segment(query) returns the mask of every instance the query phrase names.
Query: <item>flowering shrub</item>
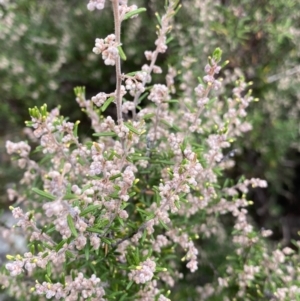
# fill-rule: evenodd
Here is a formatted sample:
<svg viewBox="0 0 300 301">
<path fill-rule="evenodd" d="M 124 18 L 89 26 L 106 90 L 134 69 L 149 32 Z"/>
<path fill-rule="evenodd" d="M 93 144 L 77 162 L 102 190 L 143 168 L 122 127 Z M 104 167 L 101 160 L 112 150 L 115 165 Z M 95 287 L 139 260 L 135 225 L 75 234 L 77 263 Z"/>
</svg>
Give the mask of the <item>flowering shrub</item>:
<svg viewBox="0 0 300 301">
<path fill-rule="evenodd" d="M 300 99 L 299 90 L 299 72 L 300 32 L 299 23 L 300 1 L 273 0 L 256 2 L 256 5 L 246 0 L 220 1 L 194 0 L 191 6 L 189 1 L 182 1 L 183 8 L 175 29 L 178 43 L 183 47 L 179 47 L 180 55 L 189 54 L 190 67 L 183 73 L 186 77 L 188 72 L 195 75 L 198 71 L 198 66 L 195 62 L 195 58 L 202 60 L 208 55 L 212 48 L 221 45 L 224 55 L 230 62 L 224 71 L 225 75 L 224 81 L 228 83 L 230 79 L 238 78 L 242 71 L 248 81 L 253 81 L 253 94 L 261 100 L 255 107 L 249 111 L 248 118 L 253 126 L 250 135 L 245 135 L 240 147 L 242 151 L 237 158 L 237 163 L 235 169 L 231 174 L 243 174 L 249 177 L 261 177 L 266 179 L 269 184 L 267 191 L 254 191 L 255 216 L 261 226 L 272 227 L 277 233 L 277 237 L 283 236 L 286 242 L 290 242 L 290 237 L 297 239 L 297 231 L 293 231 L 291 224 L 295 211 L 299 212 L 296 197 L 299 193 L 299 108 Z M 246 158 L 248 164 L 243 164 Z M 282 231 L 280 226 L 288 231 Z"/>
<path fill-rule="evenodd" d="M 188 74 L 182 76 L 181 92 L 176 92 L 175 82 L 177 71 L 170 65 L 164 83 L 154 83 L 155 74 L 163 71 L 156 63 L 158 55 L 166 52 L 174 18 L 180 8 L 179 0 L 166 1 L 165 15 L 157 15 L 158 23 L 154 49 L 145 52 L 147 63 L 139 71 L 123 74 L 120 61 L 126 59 L 121 39 L 121 26 L 129 19 L 143 13 L 146 9 L 128 5 L 126 0 L 111 0 L 115 29 L 114 33 L 95 40 L 94 54 L 102 56 L 105 65 L 115 66 L 116 89 L 110 93 L 101 92 L 87 100 L 84 87 L 75 87 L 76 101 L 90 119 L 94 135 L 83 142 L 78 135 L 79 121 L 73 123 L 61 115 L 58 108 L 48 111 L 46 105 L 29 109 L 31 120 L 26 123 L 33 131 L 27 131 L 29 140 L 40 145 L 32 153 L 30 143 L 6 141 L 6 149 L 24 172 L 18 190 L 8 189 L 9 200 L 16 202 L 11 208 L 13 217 L 19 221 L 12 230 L 3 229 L 3 235 L 7 237 L 13 232 L 22 231 L 28 238 L 28 250 L 22 255 L 7 255 L 8 262 L 2 270 L 0 281 L 9 294 L 19 300 L 160 300 L 251 300 L 261 298 L 273 300 L 299 300 L 299 272 L 294 264 L 300 259 L 297 253 L 289 248 L 270 250 L 263 238 L 271 234 L 269 230 L 256 231 L 249 221 L 247 207 L 252 203 L 245 198 L 249 187 L 267 187 L 266 181 L 256 178 L 242 179 L 236 183 L 230 183 L 223 174 L 224 170 L 233 166 L 234 142 L 252 127 L 245 119 L 248 106 L 254 99 L 247 83 L 241 78 L 236 81 L 231 97 L 224 97 L 223 79 L 217 75 L 228 62 L 222 63 L 222 51 L 217 47 L 208 59 L 203 76 L 194 88 L 190 89 Z M 211 239 L 215 242 L 216 250 L 224 248 L 220 265 L 212 258 L 216 253 L 206 247 Z M 103 10 L 107 2 L 99 0 L 90 0 L 87 7 L 90 11 Z M 102 114 L 112 102 L 116 105 L 117 120 Z M 210 270 L 206 279 L 200 278 L 208 266 Z M 231 223 L 231 230 L 227 231 L 223 226 Z M 181 65 L 188 67 L 188 61 L 184 58 Z M 149 105 L 140 106 L 147 97 Z"/>
<path fill-rule="evenodd" d="M 97 32 L 100 36 L 106 35 L 113 25 L 113 21 L 109 13 L 104 10 L 98 13 L 86 14 L 86 4 L 82 1 L 73 1 L 72 5 L 62 0 L 56 0 L 50 1 L 42 0 L 37 3 L 35 0 L 0 0 L 0 20 L 1 24 L 0 39 L 1 44 L 0 65 L 1 86 L 0 90 L 3 102 L 1 108 L 0 116 L 3 121 L 0 126 L 0 132 L 5 131 L 12 126 L 21 126 L 26 115 L 28 107 L 38 104 L 42 105 L 45 101 L 51 107 L 58 105 L 59 95 L 64 94 L 65 104 L 62 108 L 63 112 L 69 112 L 72 118 L 80 117 L 80 110 L 70 110 L 73 97 L 73 89 L 75 85 L 86 85 L 89 89 L 90 96 L 97 88 L 99 78 L 106 78 L 110 76 L 109 69 L 99 68 L 96 63 L 97 57 L 91 53 L 86 55 Z M 110 81 L 104 81 L 102 89 L 106 91 L 113 85 Z M 123 33 L 128 38 L 132 28 L 126 27 Z M 99 13 L 103 22 L 99 29 Z M 134 23 L 131 27 L 138 26 Z M 138 28 L 135 34 L 139 34 Z M 128 51 L 132 51 L 130 46 Z"/>
</svg>

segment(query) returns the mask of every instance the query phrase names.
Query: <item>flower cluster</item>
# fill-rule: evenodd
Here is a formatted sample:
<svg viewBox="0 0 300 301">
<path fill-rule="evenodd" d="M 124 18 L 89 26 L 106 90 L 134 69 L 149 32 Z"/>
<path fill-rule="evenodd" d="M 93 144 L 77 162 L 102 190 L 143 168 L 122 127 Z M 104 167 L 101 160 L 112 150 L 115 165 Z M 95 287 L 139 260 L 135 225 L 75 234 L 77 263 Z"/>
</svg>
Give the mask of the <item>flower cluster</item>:
<svg viewBox="0 0 300 301">
<path fill-rule="evenodd" d="M 105 4 L 105 0 L 89 0 L 89 3 L 87 5 L 87 9 L 91 11 L 95 10 L 96 9 L 100 10 L 104 9 Z"/>
<path fill-rule="evenodd" d="M 142 93 L 145 91 L 144 83 L 149 81 L 150 80 L 147 72 L 145 71 L 139 71 L 132 77 L 128 77 L 125 82 L 125 89 L 129 91 L 130 95 L 135 96 L 137 92 Z"/>
<path fill-rule="evenodd" d="M 101 39 L 97 38 L 95 41 L 95 46 L 92 51 L 96 54 L 102 54 L 102 60 L 103 58 L 105 64 L 108 65 L 115 65 L 116 61 L 116 59 L 119 55 L 118 46 L 119 46 L 115 41 L 115 35 L 113 34 L 109 34 L 105 39 Z"/>
<path fill-rule="evenodd" d="M 103 39 L 96 39 L 94 53 L 102 55 L 106 65 L 116 65 L 116 87 L 112 93 L 100 92 L 90 99 L 86 99 L 84 88 L 75 88 L 77 102 L 90 118 L 94 136 L 82 141 L 78 135 L 78 122 L 73 123 L 60 115 L 59 108 L 48 112 L 46 105 L 29 109 L 31 120 L 26 124 L 34 129 L 30 136 L 39 142 L 37 162 L 30 158 L 31 147 L 25 142 L 6 142 L 7 152 L 16 156 L 18 165 L 25 170 L 19 193 L 10 188 L 9 193 L 11 199 L 18 198 L 17 203 L 11 208 L 13 216 L 17 221 L 16 228 L 28 237 L 28 251 L 23 255 L 8 255 L 5 272 L 1 275 L 0 282 L 18 299 L 26 298 L 27 290 L 20 285 L 20 293 L 13 290 L 17 283 L 23 281 L 31 286 L 32 297 L 61 300 L 119 300 L 168 301 L 176 297 L 177 291 L 171 291 L 183 276 L 182 261 L 190 274 L 191 279 L 200 279 L 204 268 L 213 270 L 214 276 L 202 282 L 197 280 L 198 286 L 192 291 L 201 301 L 212 297 L 222 300 L 247 299 L 248 290 L 261 284 L 261 277 L 274 298 L 295 300 L 299 290 L 295 286 L 298 270 L 291 264 L 299 259 L 293 250 L 288 248 L 269 251 L 263 239 L 271 232 L 266 230 L 257 233 L 249 218 L 247 194 L 250 189 L 267 187 L 266 181 L 256 178 L 240 180 L 237 184 L 226 183 L 224 171 L 235 140 L 251 127 L 245 120 L 248 105 L 254 100 L 244 79 L 237 81 L 230 97 L 220 96 L 224 82 L 218 78 L 222 52 L 218 47 L 209 58 L 200 84 L 193 83 L 188 69 L 182 77 L 178 99 L 174 99 L 176 69 L 170 66 L 164 83 L 156 83 L 148 87 L 154 74 L 163 72 L 161 68 L 155 65 L 158 54 L 166 52 L 172 20 L 179 8 L 179 0 L 167 1 L 166 13 L 160 18 L 154 50 L 144 52 L 148 63 L 140 71 L 125 75 L 121 71 L 120 30 L 126 14 L 138 9 L 135 5 L 128 7 L 125 1 L 112 1 L 116 31 Z M 218 266 L 211 258 L 220 248 L 205 250 L 211 239 L 217 245 L 223 243 L 231 254 L 225 261 L 225 266 Z M 101 114 L 113 101 L 116 105 L 117 120 L 110 116 Z M 88 10 L 103 9 L 105 1 L 90 0 Z M 275 286 L 271 276 L 275 273 L 280 283 L 293 283 L 285 287 Z M 226 218 L 230 218 L 231 236 L 224 228 Z M 141 99 L 149 99 L 149 107 L 139 107 Z M 187 67 L 192 60 L 184 58 L 182 68 Z M 265 265 L 263 270 L 260 265 L 263 260 Z"/>
<path fill-rule="evenodd" d="M 89 299 L 93 301 L 105 301 L 106 299 L 104 298 L 105 292 L 102 286 L 101 287 L 100 279 L 93 274 L 89 279 L 86 279 L 82 273 L 79 273 L 77 277 L 73 281 L 71 280 L 64 285 L 60 283 L 51 283 L 43 282 L 42 284 L 38 283 L 35 285 L 36 295 L 45 295 L 47 299 L 50 299 L 54 296 L 56 300 L 63 299 L 67 301 L 77 300 L 79 291 L 84 300 Z"/>
<path fill-rule="evenodd" d="M 135 270 L 131 271 L 128 276 L 130 280 L 132 280 L 138 284 L 141 283 L 145 283 L 149 281 L 153 278 L 155 270 L 156 264 L 155 262 L 150 259 L 148 259 L 145 261 L 140 263 L 140 266 L 137 266 Z"/>
<path fill-rule="evenodd" d="M 126 14 L 134 11 L 137 10 L 137 6 L 135 5 L 128 6 L 127 4 L 128 0 L 120 0 L 119 3 L 119 11 L 120 19 L 123 20 Z M 137 15 L 135 15 L 131 18 L 137 17 Z"/>
<path fill-rule="evenodd" d="M 151 90 L 151 92 L 148 98 L 152 101 L 158 105 L 170 99 L 169 94 L 169 92 L 167 86 L 160 84 L 155 84 Z"/>
</svg>

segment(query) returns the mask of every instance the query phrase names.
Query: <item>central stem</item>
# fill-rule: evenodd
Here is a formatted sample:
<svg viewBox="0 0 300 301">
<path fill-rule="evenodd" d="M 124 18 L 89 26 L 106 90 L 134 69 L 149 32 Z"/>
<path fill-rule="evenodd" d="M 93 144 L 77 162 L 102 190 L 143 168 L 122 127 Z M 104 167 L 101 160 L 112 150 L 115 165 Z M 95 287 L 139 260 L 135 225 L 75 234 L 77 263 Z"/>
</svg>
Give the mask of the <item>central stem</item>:
<svg viewBox="0 0 300 301">
<path fill-rule="evenodd" d="M 118 125 L 122 125 L 123 124 L 122 111 L 122 107 L 121 86 L 122 79 L 121 68 L 121 60 L 119 55 L 116 59 L 116 97 L 115 102 L 116 100 L 117 115 L 117 119 Z M 121 45 L 121 41 L 120 37 L 121 33 L 121 23 L 119 15 L 119 1 L 117 0 L 111 0 L 112 2 L 113 12 L 114 16 L 115 32 L 115 37 L 117 45 L 119 46 Z"/>
</svg>

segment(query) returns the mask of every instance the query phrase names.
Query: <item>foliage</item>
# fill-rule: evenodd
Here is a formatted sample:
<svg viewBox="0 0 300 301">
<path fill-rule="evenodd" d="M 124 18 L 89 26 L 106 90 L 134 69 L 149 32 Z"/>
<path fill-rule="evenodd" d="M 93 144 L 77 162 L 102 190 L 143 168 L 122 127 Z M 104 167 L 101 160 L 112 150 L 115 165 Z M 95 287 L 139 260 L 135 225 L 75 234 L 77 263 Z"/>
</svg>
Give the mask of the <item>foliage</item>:
<svg viewBox="0 0 300 301">
<path fill-rule="evenodd" d="M 109 14 L 105 11 L 90 15 L 84 13 L 86 8 L 83 1 L 76 1 L 68 2 L 60 0 L 49 1 L 45 0 L 40 1 L 32 0 L 18 0 L 13 2 L 9 1 L 4 1 L 0 3 L 1 30 L 0 39 L 2 45 L 0 57 L 0 75 L 2 79 L 0 90 L 2 100 L 1 115 L 1 132 L 11 125 L 21 125 L 27 113 L 27 108 L 38 103 L 42 105 L 45 101 L 51 108 L 60 104 L 60 95 L 64 94 L 64 104 L 62 108 L 63 112 L 68 112 L 71 118 L 82 117 L 80 110 L 74 110 L 73 101 L 73 88 L 77 85 L 85 85 L 92 96 L 98 90 L 99 78 L 110 78 L 110 73 L 97 65 L 96 55 L 85 55 L 94 43 L 94 37 L 107 35 L 113 24 Z M 141 36 L 140 40 L 146 47 L 149 40 L 143 40 L 141 32 L 145 32 L 145 25 L 139 26 L 138 22 L 133 22 L 123 33 L 128 44 L 126 51 L 132 57 L 136 51 L 132 46 L 131 41 L 137 36 Z M 111 79 L 102 83 L 104 92 L 110 90 L 113 84 Z M 131 70 L 140 65 L 141 61 L 136 56 L 136 61 L 131 60 Z M 154 23 L 144 13 L 144 20 L 150 24 Z M 104 21 L 99 28 L 99 17 Z"/>
<path fill-rule="evenodd" d="M 179 21 L 176 32 L 179 38 L 182 49 L 181 55 L 188 54 L 190 61 L 194 58 L 201 59 L 208 55 L 209 47 L 222 45 L 222 49 L 229 62 L 228 67 L 224 74 L 225 78 L 238 78 L 242 71 L 247 80 L 253 82 L 253 94 L 261 100 L 256 107 L 249 112 L 249 118 L 253 126 L 253 131 L 244 139 L 243 144 L 235 146 L 241 151 L 237 157 L 238 161 L 236 175 L 241 173 L 251 177 L 256 176 L 266 178 L 269 183 L 268 193 L 263 194 L 262 198 L 256 198 L 257 212 L 264 210 L 263 219 L 266 226 L 269 215 L 278 224 L 278 216 L 283 212 L 272 210 L 278 206 L 279 200 L 283 195 L 285 200 L 283 206 L 284 212 L 289 211 L 285 204 L 292 204 L 296 207 L 297 200 L 292 196 L 298 193 L 296 168 L 299 164 L 299 63 L 300 44 L 299 1 L 285 1 L 184 1 L 183 6 L 184 13 Z M 191 64 L 189 71 L 195 74 L 199 71 L 197 64 Z M 247 164 L 243 162 L 247 157 Z M 184 22 L 185 26 L 180 25 Z"/>
<path fill-rule="evenodd" d="M 115 24 L 115 32 L 97 33 L 91 61 L 94 79 L 86 78 L 86 87 L 79 86 L 74 89 L 78 105 L 91 121 L 90 131 L 83 137 L 78 134 L 80 121 L 71 122 L 72 114 L 65 117 L 60 113 L 60 106 L 50 110 L 46 104 L 29 108 L 30 120 L 26 122 L 28 141 L 6 142 L 6 149 L 18 167 L 25 171 L 16 189 L 8 188 L 8 199 L 14 203 L 10 208 L 18 222 L 13 229 L 2 228 L 2 233 L 8 241 L 16 233 L 21 233 L 28 238 L 27 253 L 7 255 L 8 262 L 2 269 L 0 281 L 7 294 L 19 300 L 159 300 L 300 300 L 297 242 L 293 242 L 294 248 L 270 245 L 265 238 L 273 233 L 269 230 L 256 230 L 248 213 L 253 202 L 246 198 L 251 188 L 266 188 L 267 182 L 255 177 L 232 180 L 227 176 L 235 162 L 232 157 L 242 148 L 250 148 L 253 141 L 261 152 L 257 135 L 250 141 L 248 133 L 252 128 L 265 122 L 261 114 L 253 112 L 247 120 L 248 106 L 257 99 L 252 96 L 252 86 L 236 68 L 241 61 L 233 61 L 232 65 L 222 59 L 241 44 L 246 46 L 253 29 L 252 19 L 241 14 L 240 6 L 233 17 L 229 12 L 235 7 L 221 7 L 216 3 L 196 1 L 193 9 L 211 8 L 208 13 L 204 11 L 201 20 L 205 38 L 212 37 L 209 27 L 226 38 L 220 40 L 225 47 L 223 51 L 218 47 L 207 57 L 209 49 L 217 40 L 188 41 L 178 13 L 181 7 L 178 0 L 165 1 L 165 12 L 157 15 L 156 37 L 152 51 L 145 49 L 145 60 L 140 54 L 140 45 L 136 46 L 135 35 L 121 34 L 121 25 L 125 28 L 146 14 L 146 9 L 127 5 L 127 1 L 112 0 L 97 22 L 111 27 Z M 61 48 L 69 54 L 68 45 L 81 45 L 75 29 L 71 43 L 50 49 L 46 60 L 41 54 L 39 58 L 47 67 L 61 58 L 56 51 Z M 98 15 L 105 5 L 105 0 L 90 0 L 88 8 L 92 13 L 73 12 L 86 20 Z M 280 141 L 281 149 L 274 155 L 276 159 L 284 156 L 291 145 L 289 140 L 270 134 L 267 139 Z M 270 114 L 270 118 L 281 137 L 285 131 L 294 128 L 294 119 L 285 124 Z M 158 57 L 166 53 L 169 46 L 177 48 L 179 52 L 170 56 L 168 70 Z M 110 67 L 100 68 L 96 62 L 97 55 L 101 56 L 105 65 L 116 67 L 113 76 Z M 93 81 L 100 76 L 101 91 L 93 92 Z M 6 21 L 10 9 L 23 8 L 4 4 Z M 226 25 L 224 30 L 215 21 L 223 16 Z M 130 70 L 125 69 L 147 60 L 142 67 Z M 77 75 L 71 68 L 66 72 L 73 80 Z M 64 76 L 63 65 L 58 65 L 57 74 Z M 65 32 L 58 30 L 55 35 L 63 39 Z M 277 42 L 282 44 L 289 35 L 283 35 Z M 115 106 L 113 117 L 106 112 Z M 201 53 L 197 62 L 194 51 Z M 251 70 L 246 68 L 245 73 L 248 78 Z M 210 15 L 214 18 L 208 22 L 204 22 Z M 189 56 L 183 55 L 187 50 L 191 51 Z M 29 8 L 36 2 L 27 2 Z M 265 26 L 269 33 L 274 29 Z M 113 19 L 108 9 L 113 9 Z M 58 14 L 64 11 L 56 7 Z M 233 43 L 227 48 L 229 40 Z"/>
</svg>

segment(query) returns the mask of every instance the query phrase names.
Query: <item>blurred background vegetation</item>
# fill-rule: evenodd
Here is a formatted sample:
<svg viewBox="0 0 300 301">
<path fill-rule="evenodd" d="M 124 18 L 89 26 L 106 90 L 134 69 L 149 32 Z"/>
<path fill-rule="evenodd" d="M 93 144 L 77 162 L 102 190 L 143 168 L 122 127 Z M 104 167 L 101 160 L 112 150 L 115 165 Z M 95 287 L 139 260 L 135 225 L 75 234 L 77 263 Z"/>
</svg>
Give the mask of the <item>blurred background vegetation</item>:
<svg viewBox="0 0 300 301">
<path fill-rule="evenodd" d="M 288 244 L 292 238 L 296 238 L 300 225 L 300 122 L 300 2 L 296 0 L 183 0 L 183 7 L 177 17 L 173 32 L 174 39 L 170 42 L 168 52 L 159 58 L 159 63 L 166 73 L 168 65 L 174 65 L 179 72 L 177 84 L 180 88 L 180 77 L 185 75 L 181 63 L 185 56 L 195 61 L 188 70 L 194 75 L 195 82 L 191 82 L 191 87 L 196 85 L 198 75 L 202 76 L 207 57 L 217 46 L 223 49 L 223 58 L 230 61 L 222 75 L 226 85 L 230 87 L 229 78 L 236 79 L 243 74 L 247 81 L 253 81 L 253 94 L 261 100 L 251 107 L 248 118 L 254 129 L 236 143 L 236 166 L 226 174 L 235 180 L 242 175 L 246 177 L 259 177 L 268 181 L 269 187 L 265 190 L 256 190 L 252 196 L 254 203 L 252 215 L 258 227 L 271 228 L 274 232 L 273 239 Z M 28 107 L 37 106 L 47 103 L 49 108 L 61 106 L 62 113 L 73 121 L 81 119 L 81 135 L 89 135 L 89 122 L 82 113 L 74 98 L 73 87 L 78 86 L 86 86 L 87 96 L 91 97 L 101 91 L 110 92 L 114 89 L 114 71 L 103 63 L 92 51 L 96 37 L 104 37 L 112 31 L 113 23 L 110 9 L 91 13 L 86 10 L 87 1 L 79 0 L 0 0 L 0 94 L 1 98 L 0 115 L 0 199 L 2 208 L 9 206 L 5 190 L 18 180 L 19 170 L 13 168 L 5 151 L 5 140 L 18 141 L 25 138 L 23 131 L 24 121 L 28 119 Z M 140 17 L 126 22 L 122 34 L 124 49 L 128 58 L 123 67 L 124 73 L 139 70 L 145 59 L 141 53 L 154 48 L 156 18 L 154 14 L 163 10 L 164 0 L 140 0 L 134 2 L 148 11 Z M 223 93 L 230 95 L 230 88 Z M 155 76 L 154 81 L 158 80 L 160 76 Z M 112 107 L 109 114 L 114 114 Z"/>
<path fill-rule="evenodd" d="M 300 205 L 300 118 L 300 90 L 299 86 L 300 70 L 300 2 L 292 0 L 279 0 L 263 1 L 253 0 L 207 1 L 183 1 L 184 8 L 178 28 L 182 54 L 189 54 L 201 62 L 205 59 L 213 47 L 221 47 L 224 52 L 223 57 L 230 61 L 223 75 L 234 78 L 243 72 L 247 81 L 253 81 L 253 94 L 260 99 L 259 103 L 251 106 L 248 120 L 253 124 L 253 130 L 239 141 L 237 141 L 237 146 L 241 151 L 237 157 L 237 163 L 235 169 L 229 173 L 233 177 L 243 174 L 247 177 L 258 177 L 266 179 L 269 184 L 268 190 L 257 190 L 252 197 L 255 203 L 252 213 L 259 226 L 274 229 L 274 239 L 284 238 L 285 244 L 292 238 L 296 238 L 299 229 Z M 193 73 L 199 73 L 199 63 Z"/>
</svg>

